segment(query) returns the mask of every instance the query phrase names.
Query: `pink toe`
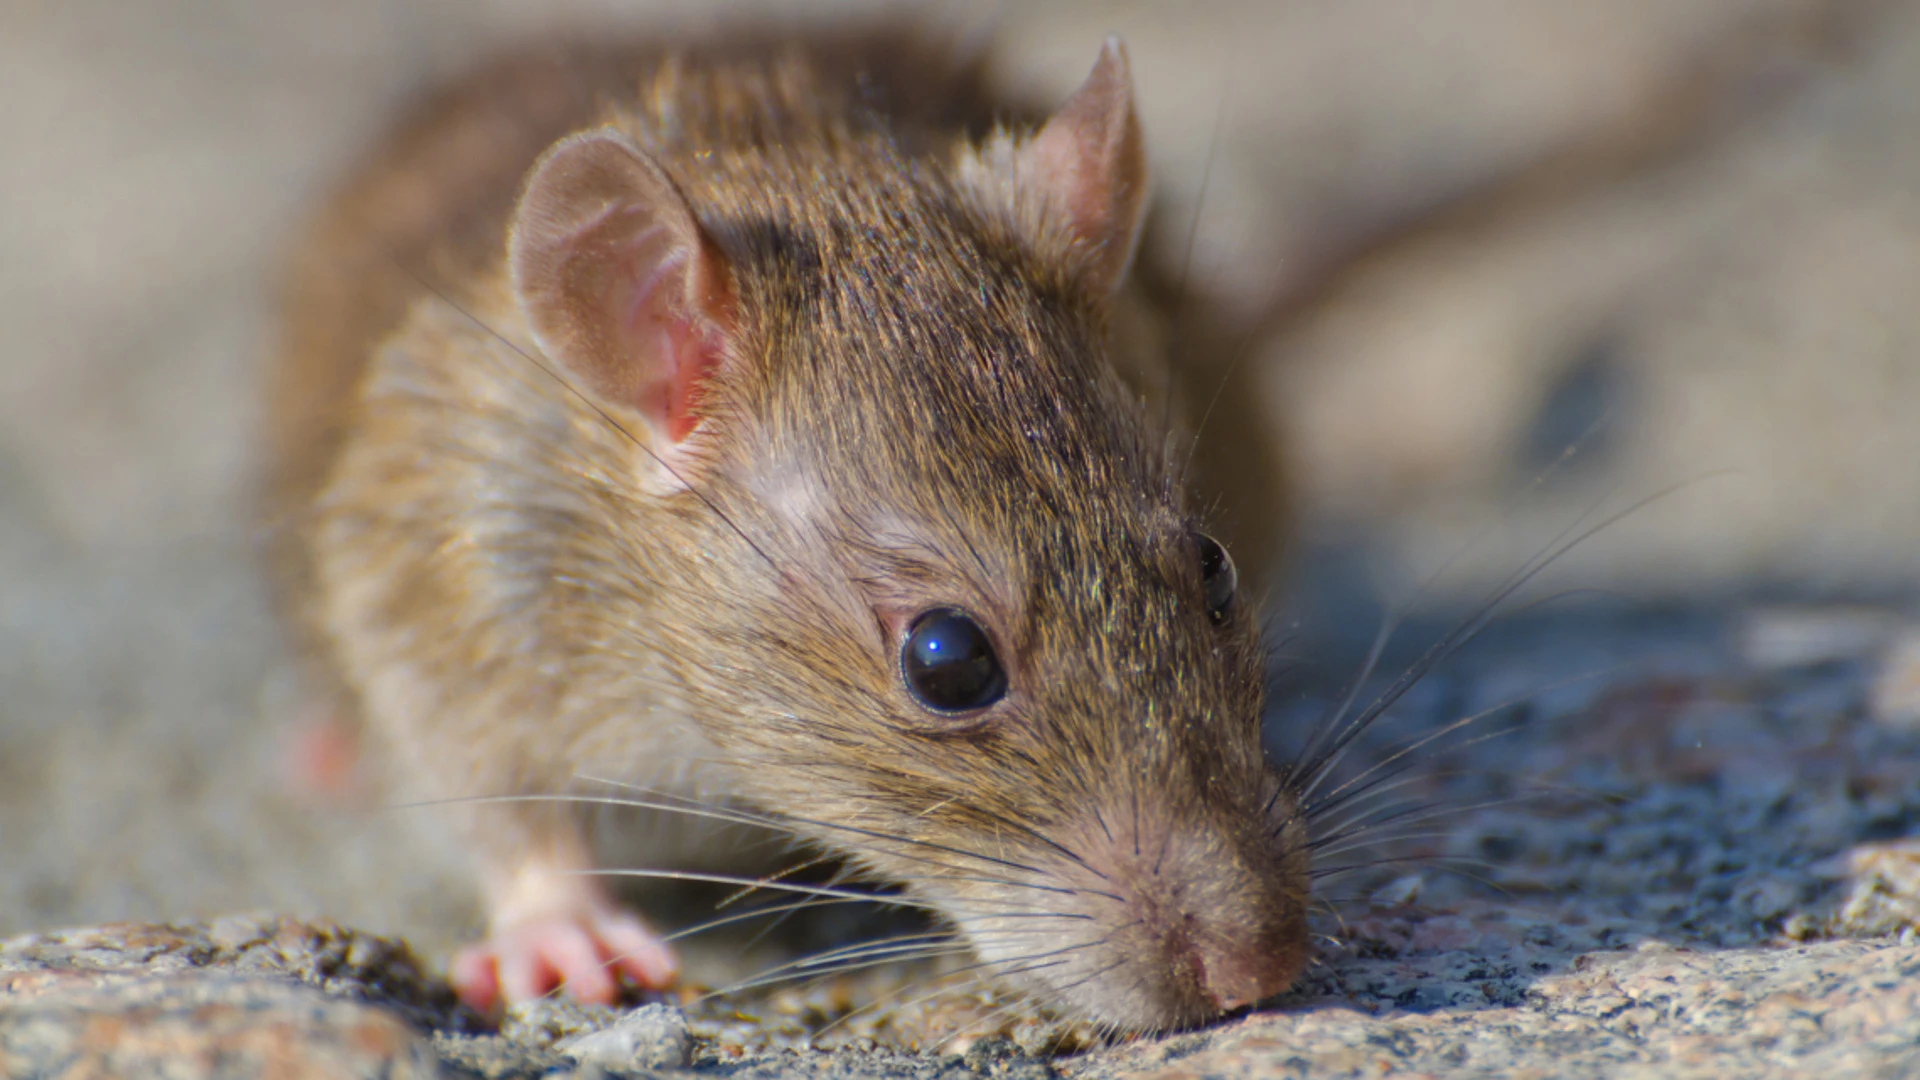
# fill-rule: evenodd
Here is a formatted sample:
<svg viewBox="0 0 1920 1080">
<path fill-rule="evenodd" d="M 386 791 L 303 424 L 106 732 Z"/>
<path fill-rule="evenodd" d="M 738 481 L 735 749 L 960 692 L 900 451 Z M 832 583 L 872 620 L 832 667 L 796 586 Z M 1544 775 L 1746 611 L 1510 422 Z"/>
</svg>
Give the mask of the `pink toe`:
<svg viewBox="0 0 1920 1080">
<path fill-rule="evenodd" d="M 558 978 L 545 957 L 529 945 L 523 932 L 494 939 L 491 945 L 496 954 L 501 990 L 507 1002 L 512 1005 L 542 997 L 558 983 Z"/>
<path fill-rule="evenodd" d="M 449 979 L 462 1003 L 482 1014 L 491 1014 L 499 1000 L 500 988 L 495 958 L 485 946 L 469 946 L 458 951 L 450 964 Z"/>
<path fill-rule="evenodd" d="M 584 1004 L 611 1004 L 616 996 L 616 984 L 590 931 L 574 925 L 558 925 L 543 929 L 543 935 L 538 947 L 557 972 L 571 997 Z"/>
<path fill-rule="evenodd" d="M 562 986 L 572 999 L 587 1004 L 611 1004 L 619 997 L 621 975 L 642 987 L 658 989 L 671 985 L 678 967 L 670 949 L 637 918 L 602 911 L 582 916 L 558 917 L 535 921 L 496 933 L 487 943 L 460 951 L 451 966 L 450 977 L 464 1002 L 485 1013 L 501 1003 L 514 1004 L 537 999 Z"/>
<path fill-rule="evenodd" d="M 617 918 L 606 920 L 601 929 L 603 939 L 612 953 L 611 963 L 642 986 L 657 989 L 670 985 L 677 973 L 677 963 L 670 949 L 656 936 L 636 920 Z"/>
</svg>

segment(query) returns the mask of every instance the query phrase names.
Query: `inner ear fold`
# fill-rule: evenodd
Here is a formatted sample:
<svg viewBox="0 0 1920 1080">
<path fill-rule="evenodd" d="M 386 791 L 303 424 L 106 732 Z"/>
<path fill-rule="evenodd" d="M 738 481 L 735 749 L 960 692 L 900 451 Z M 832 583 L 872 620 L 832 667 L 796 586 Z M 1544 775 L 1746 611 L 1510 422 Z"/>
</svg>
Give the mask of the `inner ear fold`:
<svg viewBox="0 0 1920 1080">
<path fill-rule="evenodd" d="M 584 390 L 602 401 L 635 412 L 646 422 L 655 452 L 668 452 L 688 437 L 699 422 L 694 407 L 719 363 L 732 331 L 732 284 L 725 258 L 699 226 L 683 196 L 654 162 L 616 130 L 603 129 L 574 135 L 555 145 L 535 166 L 517 208 L 509 239 L 509 268 L 517 297 L 538 347 Z"/>
<path fill-rule="evenodd" d="M 1117 37 L 1109 37 L 1089 77 L 1033 137 L 1018 146 L 1013 160 L 1014 185 L 1024 194 L 1038 195 L 1047 210 L 1078 241 L 1094 284 L 1105 292 L 1117 287 L 1132 260 L 1146 207 L 1147 173 L 1142 136 L 1133 103 L 1132 86 L 1125 49 Z"/>
</svg>

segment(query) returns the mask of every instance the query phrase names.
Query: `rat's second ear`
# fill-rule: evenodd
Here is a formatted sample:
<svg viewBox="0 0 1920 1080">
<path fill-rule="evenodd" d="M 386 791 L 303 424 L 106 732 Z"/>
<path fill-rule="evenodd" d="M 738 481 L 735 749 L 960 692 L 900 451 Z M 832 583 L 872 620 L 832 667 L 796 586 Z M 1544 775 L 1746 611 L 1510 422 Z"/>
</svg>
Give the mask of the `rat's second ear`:
<svg viewBox="0 0 1920 1080">
<path fill-rule="evenodd" d="M 1117 37 L 1108 38 L 1091 73 L 1069 100 L 1029 139 L 986 148 L 987 164 L 1017 206 L 1038 208 L 1047 226 L 1066 229 L 1094 286 L 1104 292 L 1117 287 L 1131 262 L 1146 208 L 1147 172 L 1142 136 L 1133 103 L 1132 86 L 1125 49 Z"/>
<path fill-rule="evenodd" d="M 726 260 L 699 226 L 685 200 L 662 170 L 624 137 L 608 128 L 568 137 L 551 149 L 534 168 L 515 214 L 509 241 L 509 266 L 517 297 L 538 345 L 577 385 L 602 401 L 634 411 L 648 424 L 651 448 L 666 461 L 699 423 L 694 407 L 706 381 L 717 368 L 732 328 L 732 288 Z"/>
</svg>

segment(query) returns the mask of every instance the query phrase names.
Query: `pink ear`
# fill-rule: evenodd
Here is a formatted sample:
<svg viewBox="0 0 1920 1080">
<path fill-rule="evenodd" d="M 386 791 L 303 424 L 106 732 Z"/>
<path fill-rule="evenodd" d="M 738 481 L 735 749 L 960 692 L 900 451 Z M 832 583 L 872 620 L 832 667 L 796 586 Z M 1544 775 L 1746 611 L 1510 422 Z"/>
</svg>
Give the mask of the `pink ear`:
<svg viewBox="0 0 1920 1080">
<path fill-rule="evenodd" d="M 656 451 L 665 452 L 686 438 L 699 423 L 693 407 L 719 360 L 732 324 L 732 288 L 725 259 L 701 229 L 672 181 L 633 144 L 609 128 L 575 135 L 555 145 L 535 167 L 517 209 L 509 241 L 509 266 L 519 301 L 539 347 L 585 390 L 603 401 L 638 412 L 650 428 Z"/>
<path fill-rule="evenodd" d="M 1108 38 L 1090 75 L 1066 103 L 1016 152 L 1015 171 L 1019 186 L 1037 188 L 1048 205 L 1088 253 L 1094 278 L 1106 288 L 1116 287 L 1131 261 L 1145 209 L 1147 184 L 1143 141 L 1134 108 L 1126 53 L 1119 38 Z"/>
</svg>

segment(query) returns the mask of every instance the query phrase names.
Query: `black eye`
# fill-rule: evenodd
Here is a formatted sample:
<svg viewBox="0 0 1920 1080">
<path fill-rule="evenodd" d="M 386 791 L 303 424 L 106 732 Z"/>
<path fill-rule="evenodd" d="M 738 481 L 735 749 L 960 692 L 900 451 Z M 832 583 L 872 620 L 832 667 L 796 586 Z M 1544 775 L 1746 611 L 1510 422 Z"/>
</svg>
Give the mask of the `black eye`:
<svg viewBox="0 0 1920 1080">
<path fill-rule="evenodd" d="M 923 706 L 938 712 L 961 712 L 985 708 L 1000 699 L 1006 691 L 1006 678 L 984 631 L 972 617 L 955 608 L 935 608 L 920 615 L 912 625 L 903 648 L 901 667 L 906 685 Z"/>
<path fill-rule="evenodd" d="M 1231 558 L 1220 544 L 1205 534 L 1195 533 L 1203 585 L 1209 618 L 1217 625 L 1224 622 L 1237 586 L 1237 575 Z"/>
</svg>

